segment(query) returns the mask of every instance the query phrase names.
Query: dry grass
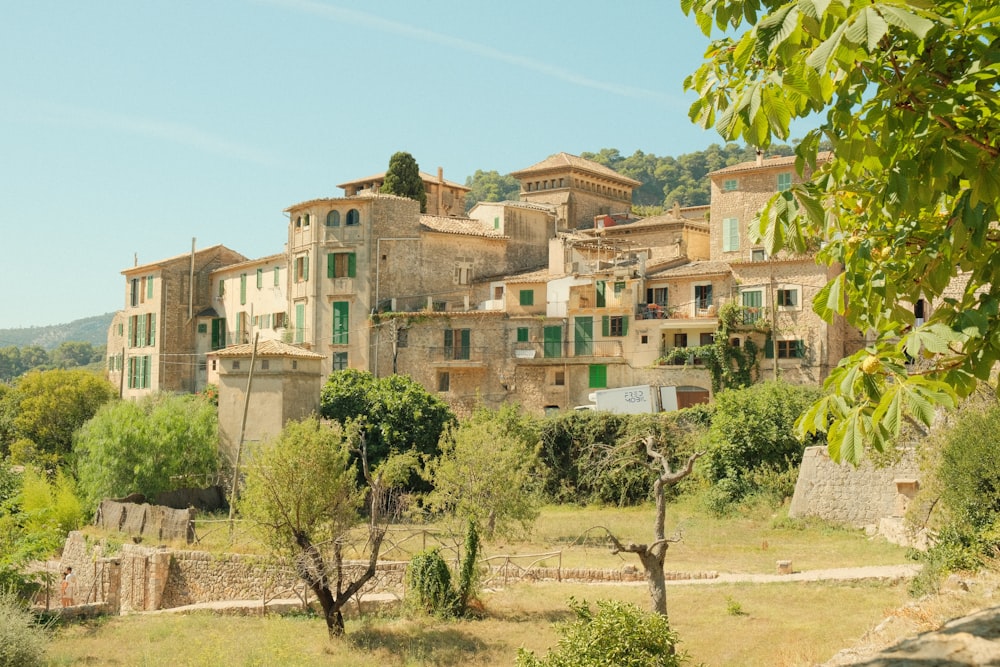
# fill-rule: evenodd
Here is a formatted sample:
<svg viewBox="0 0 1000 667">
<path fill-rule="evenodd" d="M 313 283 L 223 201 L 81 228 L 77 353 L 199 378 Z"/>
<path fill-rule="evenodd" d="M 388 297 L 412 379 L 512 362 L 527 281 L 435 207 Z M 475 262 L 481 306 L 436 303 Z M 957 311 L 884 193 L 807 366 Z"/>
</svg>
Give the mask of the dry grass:
<svg viewBox="0 0 1000 667">
<path fill-rule="evenodd" d="M 174 665 L 332 665 L 358 667 L 400 665 L 511 665 L 520 646 L 542 654 L 557 640 L 553 624 L 571 618 L 565 601 L 571 596 L 584 599 L 617 598 L 645 606 L 647 602 L 644 586 L 595 586 L 549 583 L 517 586 L 484 595 L 486 613 L 479 620 L 443 621 L 421 617 L 374 617 L 348 622 L 348 637 L 329 643 L 322 620 L 314 617 L 234 617 L 149 615 L 114 618 L 88 625 L 72 625 L 59 630 L 50 653 L 51 665 L 147 665 L 151 667 Z M 693 661 L 715 666 L 790 666 L 815 664 L 850 644 L 906 598 L 901 586 L 826 584 L 806 584 L 671 586 L 668 596 L 672 621 Z M 746 615 L 734 616 L 728 611 L 731 600 L 738 601 Z"/>
<path fill-rule="evenodd" d="M 112 618 L 58 629 L 50 655 L 52 665 L 333 665 L 385 667 L 391 665 L 511 665 L 520 646 L 543 654 L 558 638 L 552 624 L 569 618 L 567 598 L 616 598 L 647 606 L 645 585 L 599 585 L 540 583 L 518 585 L 484 594 L 485 613 L 479 620 L 447 621 L 402 615 L 349 621 L 347 638 L 329 643 L 322 620 L 315 617 L 238 617 L 147 615 Z M 868 583 L 789 583 L 760 585 L 724 584 L 671 586 L 668 591 L 671 619 L 693 661 L 713 666 L 788 666 L 816 664 L 856 641 L 907 598 L 903 587 Z M 695 500 L 684 500 L 669 507 L 668 525 L 682 527 L 684 539 L 668 551 L 668 571 L 774 572 L 776 559 L 792 559 L 796 570 L 905 562 L 903 550 L 853 531 L 787 521 L 782 512 L 761 511 L 751 516 L 720 520 L 704 516 Z M 595 526 L 605 526 L 624 539 L 641 541 L 650 539 L 653 507 L 634 508 L 550 507 L 544 509 L 531 540 L 512 542 L 497 541 L 487 545 L 487 554 L 562 551 L 562 566 L 613 567 L 638 564 L 631 556 L 611 556 Z M 401 544 L 398 555 L 419 551 L 425 543 L 420 532 L 428 526 L 416 526 L 395 531 L 393 540 Z M 225 524 L 208 524 L 218 529 L 204 533 L 203 544 L 219 552 L 231 547 Z M 243 529 L 237 529 L 235 543 L 240 551 L 262 551 Z M 557 565 L 555 556 L 544 564 Z"/>
</svg>

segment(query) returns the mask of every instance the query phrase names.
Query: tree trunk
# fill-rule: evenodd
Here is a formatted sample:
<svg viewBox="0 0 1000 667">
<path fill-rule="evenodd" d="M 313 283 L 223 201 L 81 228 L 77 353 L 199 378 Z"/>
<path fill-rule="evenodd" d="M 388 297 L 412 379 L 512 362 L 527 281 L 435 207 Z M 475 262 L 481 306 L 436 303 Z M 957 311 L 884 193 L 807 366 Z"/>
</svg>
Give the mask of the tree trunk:
<svg viewBox="0 0 1000 667">
<path fill-rule="evenodd" d="M 650 550 L 638 553 L 646 575 L 648 588 L 653 612 L 667 617 L 667 605 L 664 566 L 664 558 L 657 558 Z"/>
</svg>

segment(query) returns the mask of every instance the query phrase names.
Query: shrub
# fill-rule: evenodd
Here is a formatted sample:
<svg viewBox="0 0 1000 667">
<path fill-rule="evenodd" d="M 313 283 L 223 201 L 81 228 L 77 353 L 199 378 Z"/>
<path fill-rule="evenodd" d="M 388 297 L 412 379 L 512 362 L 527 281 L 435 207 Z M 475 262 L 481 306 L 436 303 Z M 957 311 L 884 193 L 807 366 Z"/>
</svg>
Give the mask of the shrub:
<svg viewBox="0 0 1000 667">
<path fill-rule="evenodd" d="M 14 594 L 9 592 L 0 592 L 0 667 L 31 667 L 44 664 L 44 655 L 48 641 L 44 628 L 37 624 L 34 617 L 23 607 Z"/>
<path fill-rule="evenodd" d="M 709 493 L 709 509 L 722 513 L 728 506 L 740 503 L 748 496 L 763 494 L 780 501 L 794 491 L 794 481 L 806 444 L 797 439 L 794 432 L 795 421 L 804 409 L 819 397 L 815 389 L 793 386 L 780 382 L 767 382 L 743 389 L 722 391 L 716 396 L 716 407 L 708 435 L 707 455 L 703 458 L 702 469 L 715 488 Z"/>
<path fill-rule="evenodd" d="M 411 560 L 406 571 L 407 589 L 412 596 L 412 602 L 425 612 L 445 616 L 450 615 L 455 603 L 455 596 L 452 588 L 450 571 L 438 548 L 434 547 L 416 554 Z"/>
<path fill-rule="evenodd" d="M 560 638 L 556 647 L 543 658 L 538 658 L 531 652 L 520 649 L 516 664 L 520 667 L 673 667 L 687 663 L 687 655 L 676 652 L 677 636 L 670 628 L 666 616 L 642 612 L 634 605 L 612 600 L 598 600 L 595 613 L 586 602 L 578 602 L 571 598 L 569 604 L 577 616 L 576 620 L 558 627 Z"/>
</svg>

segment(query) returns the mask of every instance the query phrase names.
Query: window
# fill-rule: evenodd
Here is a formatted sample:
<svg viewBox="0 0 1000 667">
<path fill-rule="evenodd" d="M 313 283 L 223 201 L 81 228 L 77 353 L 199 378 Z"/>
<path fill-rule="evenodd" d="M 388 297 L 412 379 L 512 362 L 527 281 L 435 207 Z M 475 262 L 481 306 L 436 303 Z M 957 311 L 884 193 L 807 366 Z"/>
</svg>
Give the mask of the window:
<svg viewBox="0 0 1000 667">
<path fill-rule="evenodd" d="M 553 385 L 558 386 L 565 386 L 565 371 L 555 371 L 553 375 Z"/>
<path fill-rule="evenodd" d="M 739 227 L 737 218 L 724 218 L 722 222 L 723 227 L 722 234 L 722 248 L 723 252 L 739 251 Z"/>
<path fill-rule="evenodd" d="M 139 305 L 140 291 L 140 284 L 138 278 L 133 278 L 130 282 L 130 305 L 134 307 L 135 306 Z"/>
<path fill-rule="evenodd" d="M 743 291 L 741 295 L 743 310 L 743 323 L 747 325 L 753 324 L 759 320 L 763 315 L 762 306 L 762 298 L 763 294 L 761 290 Z"/>
<path fill-rule="evenodd" d="M 444 332 L 444 356 L 446 360 L 466 360 L 470 359 L 470 343 L 471 329 L 446 329 Z"/>
<path fill-rule="evenodd" d="M 687 338 L 687 333 L 674 333 L 674 347 L 679 348 L 684 348 L 688 347 Z"/>
<path fill-rule="evenodd" d="M 280 284 L 280 268 L 275 266 L 274 270 L 273 281 L 273 285 L 277 288 Z"/>
<path fill-rule="evenodd" d="M 305 316 L 305 303 L 297 303 L 295 306 L 295 320 L 294 343 L 300 343 L 304 342 Z"/>
<path fill-rule="evenodd" d="M 217 369 L 217 360 L 215 359 L 213 359 L 211 365 L 211 369 L 212 371 L 216 371 Z"/>
<path fill-rule="evenodd" d="M 130 357 L 128 360 L 128 387 L 135 389 L 146 389 L 151 387 L 151 357 L 148 355 L 142 356 Z"/>
<path fill-rule="evenodd" d="M 356 257 L 355 253 L 329 253 L 327 256 L 328 264 L 327 268 L 328 278 L 339 278 L 350 277 L 352 278 L 356 276 Z"/>
<path fill-rule="evenodd" d="M 340 227 L 340 215 L 339 211 L 332 210 L 327 213 L 326 219 L 326 227 Z"/>
<path fill-rule="evenodd" d="M 352 209 L 347 212 L 345 226 L 358 226 L 360 223 L 360 212 L 356 209 Z"/>
<path fill-rule="evenodd" d="M 274 313 L 273 322 L 273 328 L 276 329 L 282 328 L 286 326 L 286 313 L 284 312 Z"/>
<path fill-rule="evenodd" d="M 197 325 L 197 333 L 200 334 L 207 334 L 208 331 L 207 327 L 207 323 L 202 322 Z"/>
<path fill-rule="evenodd" d="M 791 172 L 786 172 L 777 174 L 777 190 L 780 192 L 786 191 L 791 189 L 792 181 L 792 176 Z"/>
<path fill-rule="evenodd" d="M 240 274 L 240 304 L 245 306 L 247 299 L 246 300 L 247 281 L 247 273 Z"/>
<path fill-rule="evenodd" d="M 648 342 L 648 335 L 641 335 L 640 338 L 640 343 L 644 345 L 649 343 Z"/>
<path fill-rule="evenodd" d="M 494 230 L 499 230 L 500 226 L 500 218 L 498 217 L 494 217 Z"/>
<path fill-rule="evenodd" d="M 261 362 L 261 370 L 269 370 L 269 359 L 262 359 Z"/>
<path fill-rule="evenodd" d="M 619 337 L 628 335 L 628 316 L 606 316 L 602 316 L 602 334 L 606 337 Z"/>
<path fill-rule="evenodd" d="M 530 289 L 521 289 L 519 295 L 519 304 L 522 306 L 534 306 L 534 290 Z"/>
<path fill-rule="evenodd" d="M 589 366 L 589 388 L 594 389 L 607 388 L 607 366 L 603 364 L 594 364 Z"/>
<path fill-rule="evenodd" d="M 301 228 L 302 226 L 302 218 L 301 216 L 297 216 L 295 224 L 296 229 L 297 228 Z"/>
<path fill-rule="evenodd" d="M 777 305 L 780 307 L 796 307 L 798 304 L 798 289 L 777 289 Z"/>
<path fill-rule="evenodd" d="M 145 296 L 147 289 L 146 284 L 147 286 L 147 277 L 143 276 L 140 280 L 139 299 L 140 303 L 145 303 Z"/>
<path fill-rule="evenodd" d="M 766 251 L 763 249 L 751 249 L 751 262 L 762 262 L 766 260 Z"/>
<path fill-rule="evenodd" d="M 919 326 L 925 323 L 926 317 L 926 302 L 922 299 L 918 299 L 914 304 L 914 310 L 915 324 Z"/>
<path fill-rule="evenodd" d="M 347 345 L 349 340 L 349 301 L 333 302 L 333 334 L 332 343 L 335 345 Z"/>
<path fill-rule="evenodd" d="M 235 360 L 233 361 L 232 362 L 232 370 L 240 370 L 241 366 L 241 361 L 239 360 Z"/>
<path fill-rule="evenodd" d="M 439 372 L 437 377 L 438 391 L 441 392 L 448 392 L 450 389 L 450 374 L 447 372 Z"/>
<path fill-rule="evenodd" d="M 333 352 L 333 365 L 332 370 L 337 371 L 346 370 L 348 367 L 348 352 Z"/>
<path fill-rule="evenodd" d="M 310 224 L 311 220 L 311 215 L 307 213 L 303 217 L 303 227 L 308 228 Z"/>
<path fill-rule="evenodd" d="M 225 281 L 220 279 L 218 286 L 217 296 L 220 298 L 224 297 L 225 293 Z"/>
<path fill-rule="evenodd" d="M 263 288 L 263 278 L 264 268 L 258 268 L 256 272 L 256 286 L 258 290 Z"/>
<path fill-rule="evenodd" d="M 517 342 L 529 342 L 529 327 L 517 327 Z"/>
<path fill-rule="evenodd" d="M 154 292 L 153 285 L 154 277 L 151 275 L 146 277 L 146 289 L 147 287 L 146 296 L 147 299 L 153 299 L 153 290 Z"/>
<path fill-rule="evenodd" d="M 706 285 L 696 285 L 694 288 L 694 295 L 696 308 L 703 310 L 709 308 L 712 304 L 712 284 Z"/>
<path fill-rule="evenodd" d="M 403 348 L 408 347 L 408 329 L 398 329 L 396 332 L 396 346 L 399 348 Z"/>
<path fill-rule="evenodd" d="M 308 281 L 309 275 L 309 265 L 308 256 L 300 256 L 295 258 L 295 282 L 301 282 Z"/>
<path fill-rule="evenodd" d="M 471 284 L 472 265 L 471 262 L 461 262 L 455 267 L 454 280 L 454 284 L 461 285 L 467 285 Z"/>
<path fill-rule="evenodd" d="M 804 341 L 799 338 L 794 340 L 777 340 L 777 356 L 780 359 L 795 358 L 804 358 L 804 352 L 805 350 Z"/>
<path fill-rule="evenodd" d="M 647 288 L 647 303 L 654 304 L 665 307 L 668 303 L 668 287 L 662 287 L 660 288 Z"/>
<path fill-rule="evenodd" d="M 606 296 L 605 291 L 606 285 L 605 281 L 599 281 L 601 280 L 595 282 L 595 299 L 596 307 L 606 307 Z"/>
<path fill-rule="evenodd" d="M 226 318 L 215 318 L 212 320 L 211 345 L 211 350 L 217 350 L 226 347 Z"/>
<path fill-rule="evenodd" d="M 736 191 L 738 188 L 738 179 L 727 179 L 723 181 L 723 191 L 728 192 Z"/>
<path fill-rule="evenodd" d="M 624 281 L 616 281 L 613 286 L 613 290 L 616 297 L 618 297 L 623 293 L 625 289 L 625 285 L 626 285 Z"/>
</svg>

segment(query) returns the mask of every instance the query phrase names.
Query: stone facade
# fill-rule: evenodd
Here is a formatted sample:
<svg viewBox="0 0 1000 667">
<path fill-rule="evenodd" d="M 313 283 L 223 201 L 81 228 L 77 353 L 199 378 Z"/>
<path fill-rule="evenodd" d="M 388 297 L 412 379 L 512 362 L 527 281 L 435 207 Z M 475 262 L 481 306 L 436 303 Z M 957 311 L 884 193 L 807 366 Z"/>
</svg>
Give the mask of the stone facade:
<svg viewBox="0 0 1000 667">
<path fill-rule="evenodd" d="M 870 461 L 865 461 L 856 466 L 835 463 L 830 459 L 825 447 L 809 447 L 805 451 L 789 512 L 792 517 L 813 516 L 858 527 L 876 528 L 882 518 L 903 516 L 919 475 L 919 468 L 912 450 L 907 450 L 903 459 L 893 465 L 878 467 Z"/>
</svg>

